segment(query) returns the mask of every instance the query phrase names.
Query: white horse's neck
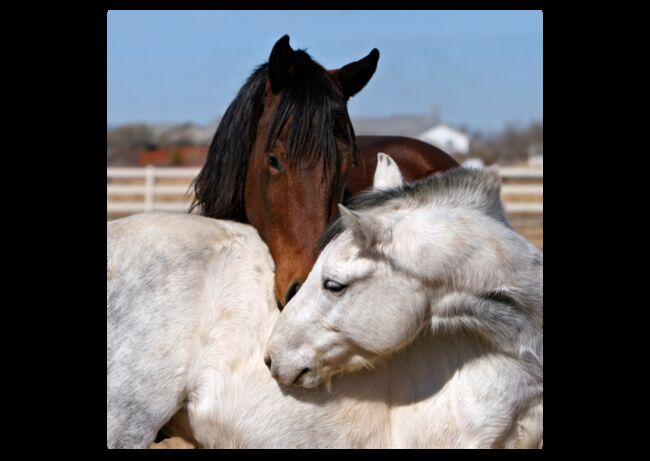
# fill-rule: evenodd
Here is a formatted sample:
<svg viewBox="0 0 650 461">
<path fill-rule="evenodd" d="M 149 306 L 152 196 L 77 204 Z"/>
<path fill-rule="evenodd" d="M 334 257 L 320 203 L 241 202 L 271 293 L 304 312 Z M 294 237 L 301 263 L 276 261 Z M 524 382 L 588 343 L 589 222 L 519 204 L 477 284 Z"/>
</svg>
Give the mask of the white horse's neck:
<svg viewBox="0 0 650 461">
<path fill-rule="evenodd" d="M 419 278 L 423 277 L 432 280 L 444 280 L 466 290 L 484 290 L 486 286 L 497 288 L 508 285 L 517 285 L 522 282 L 516 270 L 530 265 L 532 259 L 541 257 L 541 253 L 529 243 L 504 223 L 496 220 L 478 209 L 431 206 L 413 210 L 399 211 L 385 215 L 383 219 L 392 223 L 392 240 L 386 244 L 384 249 L 389 258 L 401 268 Z"/>
<path fill-rule="evenodd" d="M 209 384 L 201 389 L 212 394 L 212 399 L 202 395 L 198 400 L 206 404 L 205 410 L 192 408 L 194 417 L 204 411 L 213 412 L 212 424 L 196 423 L 198 439 L 207 446 L 226 447 L 474 447 L 493 445 L 507 430 L 506 422 L 535 402 L 541 393 L 541 388 L 525 386 L 531 379 L 525 368 L 515 360 L 496 352 L 479 337 L 471 333 L 435 334 L 423 331 L 413 343 L 376 365 L 375 369 L 335 377 L 330 392 L 322 388 L 310 390 L 281 386 L 273 379 L 263 363 L 263 348 L 254 346 L 266 333 L 240 330 L 248 350 L 238 355 L 236 367 L 222 353 L 218 363 L 204 364 L 203 370 L 211 370 L 205 376 Z M 259 308 L 256 312 L 260 324 L 272 323 L 279 316 Z M 229 331 L 239 322 L 234 318 L 219 328 Z M 476 432 L 468 431 L 467 426 L 476 427 Z"/>
<path fill-rule="evenodd" d="M 503 222 L 478 209 L 430 205 L 403 212 L 394 212 L 383 218 L 393 221 L 392 240 L 384 247 L 384 252 L 395 267 L 422 281 L 422 286 L 431 302 L 429 315 L 432 331 L 437 332 L 464 330 L 472 331 L 488 338 L 499 351 L 537 364 L 540 375 L 543 354 L 542 345 L 543 254 Z"/>
</svg>

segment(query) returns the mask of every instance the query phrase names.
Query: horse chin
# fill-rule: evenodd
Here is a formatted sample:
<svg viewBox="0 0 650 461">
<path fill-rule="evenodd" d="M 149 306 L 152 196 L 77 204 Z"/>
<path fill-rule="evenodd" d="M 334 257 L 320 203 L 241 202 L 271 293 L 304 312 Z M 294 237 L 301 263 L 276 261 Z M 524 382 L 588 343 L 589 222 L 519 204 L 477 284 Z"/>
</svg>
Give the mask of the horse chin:
<svg viewBox="0 0 650 461">
<path fill-rule="evenodd" d="M 319 367 L 316 371 L 310 370 L 302 373 L 290 384 L 305 388 L 315 388 L 323 385 L 330 393 L 332 388 L 332 380 L 335 376 L 348 374 L 357 371 L 365 369 L 373 369 L 375 365 L 374 361 L 369 360 L 359 355 L 354 355 L 347 360 L 345 364 L 338 366 L 327 365 Z"/>
</svg>

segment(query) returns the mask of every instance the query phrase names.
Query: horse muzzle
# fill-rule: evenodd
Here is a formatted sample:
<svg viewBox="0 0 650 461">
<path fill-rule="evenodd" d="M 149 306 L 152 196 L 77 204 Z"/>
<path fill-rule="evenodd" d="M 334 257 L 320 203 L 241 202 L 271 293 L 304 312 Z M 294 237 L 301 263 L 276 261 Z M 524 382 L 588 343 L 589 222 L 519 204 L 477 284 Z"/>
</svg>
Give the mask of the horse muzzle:
<svg viewBox="0 0 650 461">
<path fill-rule="evenodd" d="M 301 360 L 289 360 L 287 357 L 277 356 L 273 358 L 267 353 L 264 360 L 266 365 L 269 369 L 273 378 L 283 385 L 288 386 L 294 385 L 308 388 L 312 388 L 318 386 L 321 380 L 315 372 L 315 368 L 307 363 L 309 361 Z"/>
</svg>

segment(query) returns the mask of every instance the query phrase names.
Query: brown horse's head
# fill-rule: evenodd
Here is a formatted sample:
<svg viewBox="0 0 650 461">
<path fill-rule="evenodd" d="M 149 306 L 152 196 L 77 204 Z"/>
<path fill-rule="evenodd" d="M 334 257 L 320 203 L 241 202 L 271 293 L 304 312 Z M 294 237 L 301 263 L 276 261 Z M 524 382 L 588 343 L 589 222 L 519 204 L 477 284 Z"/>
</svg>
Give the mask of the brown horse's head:
<svg viewBox="0 0 650 461">
<path fill-rule="evenodd" d="M 317 256 L 316 245 L 318 239 L 337 212 L 337 204 L 341 201 L 347 175 L 356 158 L 355 136 L 346 106 L 348 99 L 363 88 L 375 71 L 379 55 L 375 48 L 367 57 L 333 72 L 327 71 L 302 50 L 293 50 L 289 44 L 289 36 L 284 36 L 274 46 L 268 63 L 257 68 L 224 114 L 210 147 L 207 160 L 195 183 L 195 201 L 192 208 L 199 207 L 204 216 L 248 222 L 256 228 L 269 247 L 276 264 L 275 281 L 276 296 L 280 305 L 286 304 L 305 280 Z"/>
</svg>

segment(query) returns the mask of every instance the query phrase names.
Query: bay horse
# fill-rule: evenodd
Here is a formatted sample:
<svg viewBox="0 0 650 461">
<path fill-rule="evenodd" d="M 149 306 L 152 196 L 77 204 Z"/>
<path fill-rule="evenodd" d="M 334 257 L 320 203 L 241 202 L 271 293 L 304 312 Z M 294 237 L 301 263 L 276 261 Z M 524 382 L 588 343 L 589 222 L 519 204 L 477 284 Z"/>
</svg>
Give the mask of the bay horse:
<svg viewBox="0 0 650 461">
<path fill-rule="evenodd" d="M 398 137 L 356 137 L 347 110 L 347 101 L 365 86 L 376 70 L 379 54 L 375 48 L 364 58 L 335 70 L 327 71 L 303 50 L 293 50 L 289 43 L 289 35 L 285 35 L 274 45 L 268 61 L 253 72 L 226 111 L 213 137 L 205 164 L 194 182 L 194 199 L 191 210 L 208 217 L 248 223 L 255 227 L 269 247 L 276 264 L 275 293 L 280 309 L 295 294 L 306 278 L 317 256 L 316 242 L 330 221 L 336 216 L 338 203 L 371 186 L 377 151 L 390 150 L 409 181 L 459 165 L 450 156 L 430 145 L 413 139 Z"/>
</svg>

